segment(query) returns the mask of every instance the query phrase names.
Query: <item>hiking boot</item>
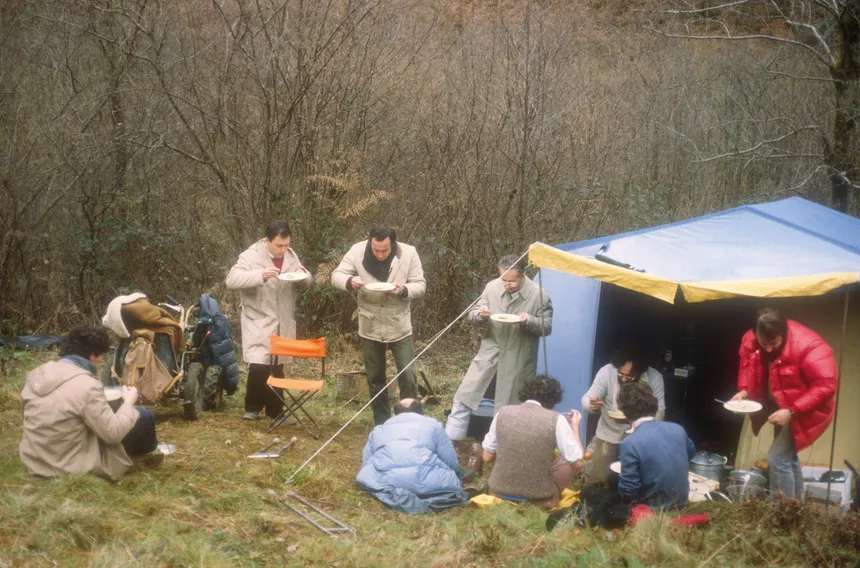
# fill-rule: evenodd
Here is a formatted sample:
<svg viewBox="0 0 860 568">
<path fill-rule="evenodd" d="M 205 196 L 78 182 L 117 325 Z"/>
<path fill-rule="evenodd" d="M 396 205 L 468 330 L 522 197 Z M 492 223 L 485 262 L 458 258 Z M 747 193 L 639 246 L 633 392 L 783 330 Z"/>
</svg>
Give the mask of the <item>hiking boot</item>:
<svg viewBox="0 0 860 568">
<path fill-rule="evenodd" d="M 483 461 L 482 454 L 483 450 L 481 445 L 477 443 L 473 443 L 466 468 L 470 469 L 480 476 L 482 475 Z"/>
<path fill-rule="evenodd" d="M 242 418 L 246 420 L 257 420 L 259 417 L 259 412 L 245 412 Z"/>
</svg>

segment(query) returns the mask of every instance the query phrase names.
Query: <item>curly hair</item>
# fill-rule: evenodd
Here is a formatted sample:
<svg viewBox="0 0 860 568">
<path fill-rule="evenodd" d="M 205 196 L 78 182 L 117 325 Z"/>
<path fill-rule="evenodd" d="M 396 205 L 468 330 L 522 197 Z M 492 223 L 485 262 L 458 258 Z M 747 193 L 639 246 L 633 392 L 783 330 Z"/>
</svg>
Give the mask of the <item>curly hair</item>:
<svg viewBox="0 0 860 568">
<path fill-rule="evenodd" d="M 651 416 L 655 416 L 658 410 L 658 402 L 649 384 L 643 381 L 638 381 L 629 383 L 622 386 L 617 396 L 617 404 L 620 411 L 624 413 L 625 417 L 632 422 L 644 417 Z"/>
<path fill-rule="evenodd" d="M 87 359 L 93 355 L 100 355 L 106 353 L 110 348 L 111 343 L 108 335 L 105 329 L 101 328 L 93 328 L 82 325 L 78 325 L 71 328 L 61 344 L 59 353 L 61 357 L 68 355 L 78 355 Z"/>
<path fill-rule="evenodd" d="M 521 402 L 529 400 L 534 400 L 540 403 L 544 408 L 551 409 L 561 401 L 563 397 L 563 389 L 557 380 L 545 374 L 541 374 L 526 382 L 518 394 Z"/>
</svg>

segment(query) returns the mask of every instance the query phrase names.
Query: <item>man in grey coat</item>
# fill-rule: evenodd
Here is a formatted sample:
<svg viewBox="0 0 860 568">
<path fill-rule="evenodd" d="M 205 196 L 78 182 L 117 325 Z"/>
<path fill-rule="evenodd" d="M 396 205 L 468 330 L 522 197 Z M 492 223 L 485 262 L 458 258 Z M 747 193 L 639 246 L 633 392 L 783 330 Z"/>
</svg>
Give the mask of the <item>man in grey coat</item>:
<svg viewBox="0 0 860 568">
<path fill-rule="evenodd" d="M 243 252 L 226 277 L 226 284 L 229 289 L 239 291 L 241 302 L 241 322 L 243 359 L 249 364 L 244 419 L 256 419 L 264 408 L 267 416 L 273 419 L 279 415 L 283 406 L 282 399 L 266 384 L 270 373 L 283 378 L 284 358 L 280 358 L 272 369 L 269 351 L 269 335 L 277 335 L 290 339 L 296 339 L 295 304 L 300 292 L 310 284 L 310 276 L 291 247 L 291 231 L 287 221 L 272 221 L 266 228 L 264 237 Z M 288 278 L 293 275 L 300 280 Z"/>
<path fill-rule="evenodd" d="M 517 395 L 525 383 L 536 376 L 539 338 L 551 334 L 553 310 L 550 296 L 525 275 L 526 261 L 512 254 L 502 258 L 498 264 L 500 276 L 487 284 L 480 299 L 468 317 L 471 322 L 487 328 L 480 347 L 455 395 L 451 411 L 446 424 L 446 431 L 455 444 L 465 439 L 471 415 L 478 406 L 494 376 L 496 380 L 494 414 L 507 405 L 519 403 Z M 494 314 L 518 316 L 513 322 L 503 322 L 493 319 Z"/>
<path fill-rule="evenodd" d="M 332 274 L 331 281 L 336 288 L 357 293 L 359 332 L 369 390 L 371 397 L 382 391 L 372 404 L 375 425 L 383 424 L 392 416 L 386 389 L 386 350 L 391 349 L 399 375 L 400 399 L 417 397 L 417 388 L 413 368 L 409 364 L 414 357 L 411 320 L 411 301 L 424 295 L 426 287 L 421 261 L 414 247 L 397 241 L 395 230 L 387 227 L 376 227 L 370 231 L 368 239 L 353 245 Z M 382 291 L 374 290 L 380 285 L 390 288 Z"/>
</svg>

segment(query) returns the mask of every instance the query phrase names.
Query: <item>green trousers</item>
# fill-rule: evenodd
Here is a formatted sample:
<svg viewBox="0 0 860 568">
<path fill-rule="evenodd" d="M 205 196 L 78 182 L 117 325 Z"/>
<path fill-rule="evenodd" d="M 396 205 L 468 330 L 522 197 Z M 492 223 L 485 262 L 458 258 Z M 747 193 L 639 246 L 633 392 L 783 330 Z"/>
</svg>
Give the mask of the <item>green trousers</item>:
<svg viewBox="0 0 860 568">
<path fill-rule="evenodd" d="M 386 343 L 360 338 L 364 359 L 369 391 L 371 397 L 382 391 L 372 404 L 375 425 L 380 425 L 391 417 L 391 410 L 386 383 L 386 350 L 390 350 L 394 358 L 398 372 L 404 370 L 398 378 L 398 382 L 400 399 L 417 397 L 417 385 L 412 365 L 406 366 L 413 360 L 414 354 L 412 335 L 395 342 Z"/>
</svg>

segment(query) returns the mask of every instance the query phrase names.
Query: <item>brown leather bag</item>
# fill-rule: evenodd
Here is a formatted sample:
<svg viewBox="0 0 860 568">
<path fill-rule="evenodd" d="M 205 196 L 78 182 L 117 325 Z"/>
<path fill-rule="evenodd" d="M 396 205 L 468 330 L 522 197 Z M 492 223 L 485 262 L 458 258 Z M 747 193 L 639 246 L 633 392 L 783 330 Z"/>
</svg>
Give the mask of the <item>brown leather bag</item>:
<svg viewBox="0 0 860 568">
<path fill-rule="evenodd" d="M 173 378 L 165 366 L 154 354 L 152 343 L 141 337 L 133 340 L 129 347 L 125 360 L 125 364 L 120 382 L 124 385 L 136 387 L 140 396 L 144 403 L 156 403 L 173 381 Z"/>
</svg>

